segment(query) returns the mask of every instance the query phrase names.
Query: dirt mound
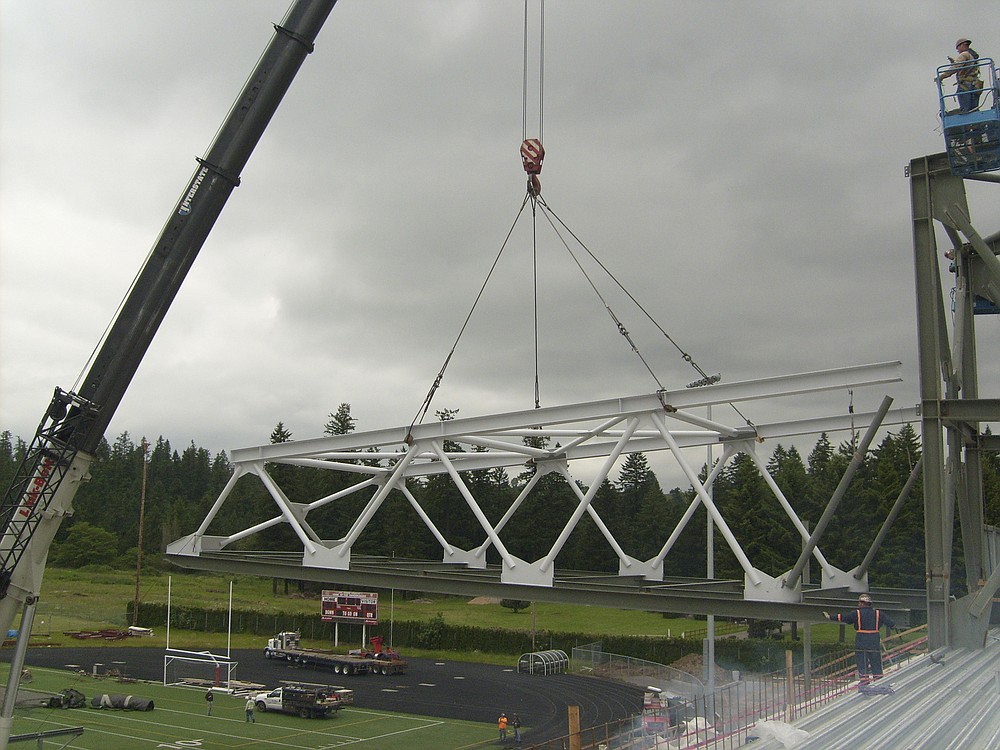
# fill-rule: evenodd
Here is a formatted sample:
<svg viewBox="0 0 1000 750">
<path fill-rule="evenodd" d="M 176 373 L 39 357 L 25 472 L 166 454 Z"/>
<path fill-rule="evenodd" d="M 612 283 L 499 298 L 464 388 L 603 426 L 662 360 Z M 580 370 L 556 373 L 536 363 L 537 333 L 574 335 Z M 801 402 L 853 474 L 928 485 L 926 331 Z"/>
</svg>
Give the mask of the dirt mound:
<svg viewBox="0 0 1000 750">
<path fill-rule="evenodd" d="M 694 676 L 700 681 L 705 680 L 704 662 L 702 654 L 687 654 L 669 665 L 670 667 Z M 723 685 L 732 681 L 733 677 L 732 673 L 715 665 L 715 681 L 717 685 Z"/>
<path fill-rule="evenodd" d="M 477 597 L 472 599 L 467 603 L 476 605 L 493 604 L 499 604 L 501 598 L 487 597 Z"/>
</svg>

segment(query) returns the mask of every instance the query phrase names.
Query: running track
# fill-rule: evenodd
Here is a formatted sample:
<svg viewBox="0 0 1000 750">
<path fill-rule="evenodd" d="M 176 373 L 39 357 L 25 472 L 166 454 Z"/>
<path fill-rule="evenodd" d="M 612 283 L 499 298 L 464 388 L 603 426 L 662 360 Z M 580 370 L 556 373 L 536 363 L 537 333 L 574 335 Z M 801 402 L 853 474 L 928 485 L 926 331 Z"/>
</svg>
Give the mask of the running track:
<svg viewBox="0 0 1000 750">
<path fill-rule="evenodd" d="M 390 676 L 373 675 L 347 676 L 264 658 L 262 650 L 234 650 L 230 657 L 238 662 L 232 678 L 273 687 L 286 680 L 341 684 L 355 691 L 355 705 L 366 708 L 441 718 L 483 722 L 494 726 L 499 713 L 518 714 L 526 729 L 525 742 L 537 743 L 567 734 L 567 705 L 579 705 L 581 727 L 592 727 L 640 713 L 643 688 L 580 675 L 555 675 L 545 676 L 518 674 L 513 668 L 462 662 L 409 659 L 410 667 L 406 674 Z M 68 665 L 77 665 L 89 673 L 98 660 L 107 667 L 117 660 L 125 662 L 126 675 L 137 679 L 160 682 L 163 677 L 163 649 L 130 647 L 121 649 L 53 648 L 30 648 L 25 661 L 27 667 L 64 668 Z"/>
</svg>

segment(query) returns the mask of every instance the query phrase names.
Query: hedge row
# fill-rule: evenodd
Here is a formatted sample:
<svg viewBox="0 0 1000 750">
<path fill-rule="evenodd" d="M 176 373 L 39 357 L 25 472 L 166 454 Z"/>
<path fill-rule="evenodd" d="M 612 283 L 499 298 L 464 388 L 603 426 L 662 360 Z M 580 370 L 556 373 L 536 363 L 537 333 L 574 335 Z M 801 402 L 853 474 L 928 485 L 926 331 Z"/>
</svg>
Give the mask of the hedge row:
<svg viewBox="0 0 1000 750">
<path fill-rule="evenodd" d="M 698 639 L 593 634 L 546 631 L 537 633 L 533 645 L 530 633 L 511 629 L 450 625 L 439 616 L 429 621 L 394 620 L 368 629 L 367 636 L 382 635 L 401 651 L 411 648 L 518 655 L 536 650 L 560 649 L 570 655 L 573 648 L 600 641 L 603 652 L 667 665 L 688 654 L 702 652 L 702 641 Z M 263 640 L 281 631 L 299 631 L 304 639 L 333 642 L 335 633 L 340 644 L 361 644 L 362 625 L 323 622 L 318 615 L 264 614 L 257 611 L 233 609 L 232 614 L 232 632 L 259 635 Z M 723 668 L 743 671 L 768 672 L 784 668 L 786 650 L 792 650 L 796 664 L 802 661 L 802 642 L 782 640 L 721 638 L 715 644 L 716 662 Z M 207 632 L 228 632 L 229 627 L 229 610 L 195 608 L 172 606 L 170 614 L 170 627 Z M 143 623 L 148 627 L 162 627 L 167 624 L 166 604 L 144 603 L 141 610 Z M 841 655 L 846 652 L 842 646 L 828 646 L 813 644 L 813 659 L 829 654 Z M 131 602 L 126 621 L 131 622 Z"/>
</svg>

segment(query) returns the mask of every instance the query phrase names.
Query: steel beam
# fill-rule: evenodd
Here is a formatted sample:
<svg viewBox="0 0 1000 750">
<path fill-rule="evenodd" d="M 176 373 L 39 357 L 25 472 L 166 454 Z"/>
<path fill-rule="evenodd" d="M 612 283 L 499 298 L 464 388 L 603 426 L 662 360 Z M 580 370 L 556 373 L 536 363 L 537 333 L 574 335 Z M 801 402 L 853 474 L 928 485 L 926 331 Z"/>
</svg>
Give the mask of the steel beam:
<svg viewBox="0 0 1000 750">
<path fill-rule="evenodd" d="M 952 595 L 952 537 L 956 508 L 960 517 L 963 551 L 970 590 L 975 590 L 984 572 L 982 466 L 980 450 L 997 448 L 997 441 L 980 434 L 979 422 L 1000 421 L 1000 400 L 980 398 L 973 304 L 977 293 L 1000 298 L 1000 262 L 996 257 L 996 234 L 983 239 L 972 225 L 963 179 L 950 174 L 945 153 L 913 159 L 909 167 L 917 319 L 923 463 L 928 626 L 930 649 L 979 641 L 976 634 L 986 626 L 965 607 L 948 606 Z M 952 243 L 950 271 L 955 274 L 953 303 L 943 286 L 935 238 L 935 222 L 940 223 Z M 953 326 L 949 335 L 948 308 L 953 304 Z M 962 639 L 964 643 L 951 645 L 952 638 Z"/>
</svg>

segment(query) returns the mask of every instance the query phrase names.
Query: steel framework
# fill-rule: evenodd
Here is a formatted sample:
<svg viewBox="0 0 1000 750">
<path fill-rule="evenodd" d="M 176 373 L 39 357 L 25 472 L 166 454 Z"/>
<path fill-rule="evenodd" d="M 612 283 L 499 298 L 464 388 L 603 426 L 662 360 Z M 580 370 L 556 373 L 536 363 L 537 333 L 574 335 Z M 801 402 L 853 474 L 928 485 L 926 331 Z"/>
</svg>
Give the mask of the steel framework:
<svg viewBox="0 0 1000 750">
<path fill-rule="evenodd" d="M 738 616 L 775 616 L 775 605 L 782 607 L 783 619 L 810 620 L 839 597 L 868 589 L 867 570 L 883 535 L 879 535 L 863 561 L 847 572 L 830 565 L 818 545 L 825 526 L 823 519 L 811 533 L 767 471 L 757 447 L 764 441 L 852 429 L 856 423 L 869 424 L 868 433 L 823 518 L 829 518 L 878 427 L 916 421 L 915 408 L 891 409 L 887 398 L 876 412 L 736 427 L 695 413 L 712 406 L 886 384 L 900 380 L 900 362 L 890 362 L 650 394 L 239 449 L 232 452 L 235 473 L 196 531 L 168 546 L 168 556 L 181 566 L 373 585 L 453 593 L 484 593 L 484 586 L 507 597 L 608 604 L 617 607 Z M 590 502 L 623 454 L 665 452 L 675 461 L 697 494 L 655 557 L 640 561 L 625 551 Z M 711 485 L 728 462 L 740 452 L 752 458 L 803 544 L 803 553 L 794 569 L 775 576 L 755 567 L 711 497 Z M 542 478 L 553 472 L 565 477 L 578 501 L 548 553 L 534 562 L 517 558 L 505 545 L 502 532 Z M 369 558 L 351 554 L 354 544 L 393 491 L 402 495 L 442 547 L 441 562 Z M 744 571 L 744 581 L 665 579 L 663 564 L 689 519 L 703 506 Z M 483 543 L 472 549 L 460 549 L 450 542 L 410 491 L 406 481 L 434 475 L 449 476 L 483 531 Z M 592 519 L 619 561 L 618 576 L 556 570 L 555 559 L 585 513 Z M 223 537 L 206 533 L 225 502 L 236 501 L 233 490 L 243 475 L 257 476 L 278 508 L 274 517 Z M 535 471 L 500 520 L 493 526 L 462 476 L 469 472 L 529 464 Z M 357 479 L 348 489 L 308 502 L 295 502 L 279 485 L 267 466 L 283 464 L 353 474 Z M 341 539 L 322 540 L 309 523 L 309 515 L 361 490 L 374 493 Z M 229 545 L 280 524 L 288 524 L 302 545 L 302 554 L 232 552 Z M 721 444 L 722 456 L 703 482 L 684 449 Z M 879 600 L 888 608 L 924 608 L 910 592 L 894 592 Z M 600 466 L 585 492 L 573 474 L 582 459 Z M 803 586 L 803 569 L 810 557 L 817 561 L 823 577 L 817 587 Z M 548 438 L 550 447 L 540 448 L 524 438 Z M 500 565 L 487 564 L 487 551 L 493 548 Z"/>
<path fill-rule="evenodd" d="M 1000 232 L 984 239 L 972 224 L 964 180 L 1000 182 L 997 174 L 957 176 L 951 172 L 946 153 L 912 159 L 909 166 L 916 293 L 924 486 L 927 604 L 930 648 L 948 645 L 983 647 L 994 598 L 1000 586 L 1000 566 L 989 571 L 984 553 L 985 528 L 984 524 L 982 452 L 1000 450 L 1000 437 L 984 432 L 982 424 L 1000 422 L 1000 399 L 980 397 L 975 324 L 975 313 L 1000 307 Z M 952 540 L 957 510 L 966 571 L 965 595 L 953 601 Z M 934 231 L 939 223 L 952 246 L 946 253 L 954 285 L 952 325 L 948 326 L 949 292 L 944 282 Z"/>
</svg>

